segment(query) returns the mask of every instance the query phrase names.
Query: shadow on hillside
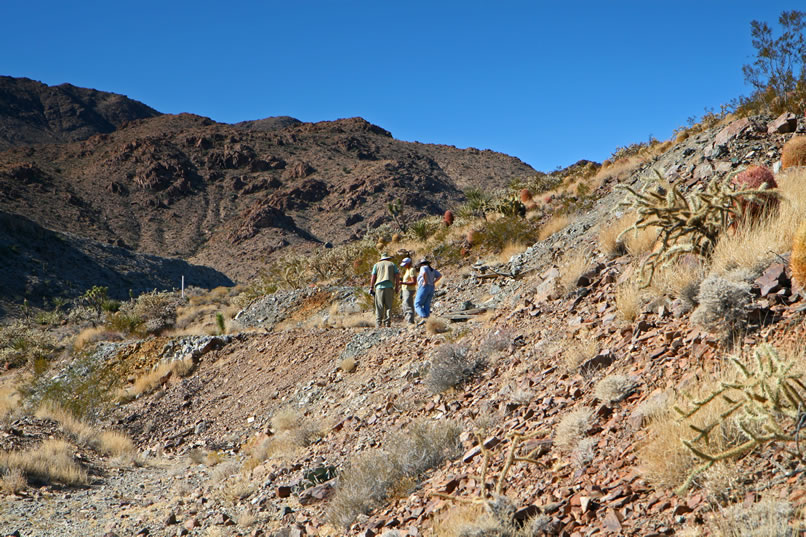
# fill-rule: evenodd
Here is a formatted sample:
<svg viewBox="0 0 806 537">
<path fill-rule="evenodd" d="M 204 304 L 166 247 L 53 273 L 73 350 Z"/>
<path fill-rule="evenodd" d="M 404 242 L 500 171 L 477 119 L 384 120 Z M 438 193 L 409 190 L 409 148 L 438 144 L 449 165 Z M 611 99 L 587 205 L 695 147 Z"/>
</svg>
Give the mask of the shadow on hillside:
<svg viewBox="0 0 806 537">
<path fill-rule="evenodd" d="M 0 300 L 21 303 L 25 298 L 33 305 L 41 307 L 46 305 L 46 301 L 55 297 L 76 298 L 95 285 L 108 287 L 110 297 L 121 299 L 155 289 L 164 290 L 179 288 L 184 275 L 186 286 L 209 288 L 234 285 L 231 278 L 209 267 L 190 264 L 183 260 L 133 252 L 124 248 L 108 245 L 66 234 L 58 233 L 44 228 L 24 217 L 0 211 Z"/>
</svg>

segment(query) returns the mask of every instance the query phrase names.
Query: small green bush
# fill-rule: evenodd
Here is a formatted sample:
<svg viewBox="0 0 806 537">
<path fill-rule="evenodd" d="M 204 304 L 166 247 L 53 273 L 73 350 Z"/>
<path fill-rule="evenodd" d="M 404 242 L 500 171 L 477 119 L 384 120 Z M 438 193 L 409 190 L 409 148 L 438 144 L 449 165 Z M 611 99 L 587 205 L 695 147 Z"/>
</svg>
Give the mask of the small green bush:
<svg viewBox="0 0 806 537">
<path fill-rule="evenodd" d="M 539 231 L 538 224 L 533 221 L 515 216 L 510 216 L 501 218 L 493 222 L 487 222 L 481 232 L 481 243 L 483 247 L 497 252 L 502 251 L 508 244 L 533 244 L 538 241 Z"/>
</svg>

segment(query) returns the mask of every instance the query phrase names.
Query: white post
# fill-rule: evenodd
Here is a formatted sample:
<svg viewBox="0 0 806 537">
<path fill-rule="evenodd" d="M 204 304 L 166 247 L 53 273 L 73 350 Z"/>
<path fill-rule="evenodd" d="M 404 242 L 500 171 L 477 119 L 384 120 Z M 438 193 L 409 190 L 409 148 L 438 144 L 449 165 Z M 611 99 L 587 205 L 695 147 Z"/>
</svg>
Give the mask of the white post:
<svg viewBox="0 0 806 537">
<path fill-rule="evenodd" d="M 184 298 L 184 293 L 185 281 L 184 275 L 182 275 L 181 280 L 181 297 Z"/>
</svg>

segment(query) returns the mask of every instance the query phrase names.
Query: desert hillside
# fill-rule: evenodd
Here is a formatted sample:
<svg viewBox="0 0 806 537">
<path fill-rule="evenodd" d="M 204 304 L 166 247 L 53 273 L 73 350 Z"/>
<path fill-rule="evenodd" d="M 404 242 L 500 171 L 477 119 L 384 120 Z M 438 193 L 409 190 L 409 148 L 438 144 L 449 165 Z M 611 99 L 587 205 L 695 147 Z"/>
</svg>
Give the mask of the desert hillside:
<svg viewBox="0 0 806 537">
<path fill-rule="evenodd" d="M 655 140 L 620 148 L 603 164 L 585 160 L 549 174 L 538 173 L 516 159 L 492 152 L 396 141 L 386 130 L 358 118 L 309 124 L 285 117 L 228 125 L 184 113 L 146 118 L 82 141 L 14 147 L 0 154 L 0 243 L 6 262 L 0 262 L 4 277 L 98 282 L 72 295 L 63 284 L 47 302 L 19 306 L 0 328 L 0 534 L 48 536 L 112 535 L 446 537 L 795 535 L 803 529 L 805 493 L 800 442 L 805 397 L 803 339 L 806 334 L 806 119 L 794 116 L 712 114 L 663 142 Z M 428 321 L 407 326 L 396 302 L 390 328 L 376 328 L 368 284 L 371 267 L 387 251 L 395 259 L 428 257 L 442 273 Z M 169 282 L 190 271 L 202 282 L 180 294 Z M 132 282 L 130 297 L 110 296 L 123 277 Z M 149 271 L 167 279 L 144 293 Z M 15 299 L 30 292 L 13 287 Z"/>
</svg>

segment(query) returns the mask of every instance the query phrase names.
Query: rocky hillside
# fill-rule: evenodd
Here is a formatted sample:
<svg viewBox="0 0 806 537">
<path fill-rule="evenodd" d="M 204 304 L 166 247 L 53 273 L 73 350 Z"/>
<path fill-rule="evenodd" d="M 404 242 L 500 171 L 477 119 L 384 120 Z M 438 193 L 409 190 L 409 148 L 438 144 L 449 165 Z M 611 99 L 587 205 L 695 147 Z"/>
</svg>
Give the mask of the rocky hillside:
<svg viewBox="0 0 806 537">
<path fill-rule="evenodd" d="M 365 316 L 357 289 L 326 285 L 274 292 L 248 299 L 218 335 L 173 334 L 147 337 L 119 333 L 80 354 L 68 354 L 24 386 L 25 400 L 0 423 L 0 449 L 33 452 L 45 439 L 64 439 L 72 462 L 85 470 L 66 487 L 34 474 L 34 486 L 18 485 L 3 504 L 0 531 L 25 535 L 85 535 L 88 527 L 100 535 L 379 536 L 643 536 L 794 535 L 802 526 L 806 490 L 798 447 L 804 391 L 796 376 L 803 373 L 804 297 L 788 264 L 793 221 L 806 220 L 806 171 L 795 169 L 777 173 L 780 210 L 758 226 L 727 231 L 711 257 L 683 259 L 643 290 L 636 284 L 653 243 L 607 241 L 629 226 L 614 174 L 600 181 L 587 208 L 569 217 L 557 231 L 503 261 L 496 256 L 444 268 L 434 303 L 435 320 L 422 327 L 369 328 L 345 320 Z M 795 117 L 778 127 L 759 116 L 692 132 L 650 157 L 633 161 L 620 181 L 628 187 L 692 192 L 754 163 L 778 169 L 783 142 L 806 126 Z M 121 454 L 53 411 L 32 415 L 31 406 L 49 398 L 82 410 L 95 427 L 125 431 L 135 443 Z M 190 298 L 181 317 L 206 305 L 222 312 L 220 292 Z M 671 407 L 689 408 L 704 400 L 701 416 L 681 420 Z M 716 464 L 700 466 L 721 449 L 728 454 Z M 712 431 L 709 443 L 695 437 L 705 429 Z M 731 356 L 743 366 L 732 376 Z M 8 471 L 1 482 L 12 489 Z"/>
<path fill-rule="evenodd" d="M 30 79 L 0 76 L 0 150 L 15 146 L 24 146 L 38 144 L 62 143 L 86 139 L 95 134 L 111 132 L 130 121 L 158 116 L 159 112 L 139 102 L 121 95 L 78 87 L 68 84 L 50 86 Z"/>
<path fill-rule="evenodd" d="M 504 186 L 514 177 L 533 175 L 535 171 L 518 159 L 492 152 L 396 141 L 388 131 L 357 118 L 308 124 L 289 118 L 272 118 L 229 125 L 192 115 L 145 115 L 144 119 L 114 123 L 85 140 L 59 144 L 18 146 L 0 153 L 0 210 L 27 216 L 41 226 L 144 253 L 174 256 L 217 269 L 233 279 L 245 280 L 254 275 L 265 261 L 288 251 L 356 239 L 383 223 L 392 223 L 386 207 L 393 199 L 402 201 L 405 221 L 443 212 L 463 201 L 462 188 L 475 187 L 491 190 Z M 20 131 L 19 122 L 32 114 L 35 106 L 24 107 L 19 96 L 0 101 L 15 116 L 4 123 L 7 131 Z M 92 131 L 76 127 L 73 139 L 86 138 Z"/>
</svg>

